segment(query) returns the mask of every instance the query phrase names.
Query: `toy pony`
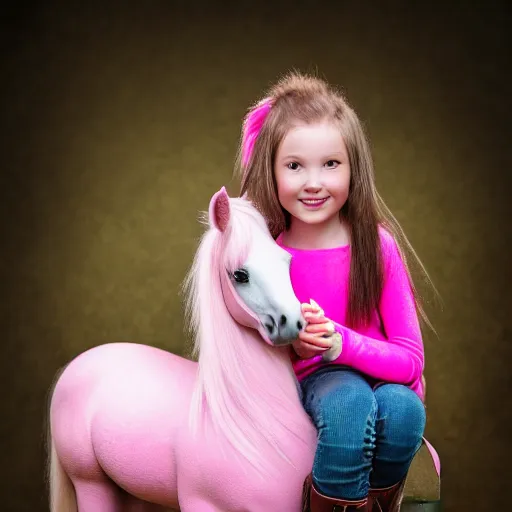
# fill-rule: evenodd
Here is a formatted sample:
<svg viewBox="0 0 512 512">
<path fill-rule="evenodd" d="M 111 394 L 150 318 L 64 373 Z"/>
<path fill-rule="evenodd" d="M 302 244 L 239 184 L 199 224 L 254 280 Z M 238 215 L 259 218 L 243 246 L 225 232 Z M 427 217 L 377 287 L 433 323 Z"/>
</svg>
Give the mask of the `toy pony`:
<svg viewBox="0 0 512 512">
<path fill-rule="evenodd" d="M 316 445 L 316 431 L 300 402 L 296 380 L 289 357 L 289 346 L 304 325 L 300 304 L 293 293 L 289 273 L 290 255 L 274 242 L 262 217 L 248 200 L 230 197 L 223 188 L 211 198 L 208 215 L 209 226 L 203 236 L 185 283 L 187 314 L 195 340 L 196 362 L 156 348 L 136 343 L 109 343 L 88 350 L 74 359 L 59 373 L 50 396 L 48 430 L 50 506 L 52 512 L 162 512 L 167 509 L 188 512 L 300 512 L 303 482 L 311 471 Z"/>
</svg>

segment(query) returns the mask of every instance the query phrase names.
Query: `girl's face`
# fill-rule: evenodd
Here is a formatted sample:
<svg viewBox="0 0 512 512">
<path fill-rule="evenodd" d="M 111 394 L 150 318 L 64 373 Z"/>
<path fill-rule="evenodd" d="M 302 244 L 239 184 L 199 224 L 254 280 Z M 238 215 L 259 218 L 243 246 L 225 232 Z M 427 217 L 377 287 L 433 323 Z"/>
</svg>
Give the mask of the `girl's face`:
<svg viewBox="0 0 512 512">
<path fill-rule="evenodd" d="M 292 215 L 292 224 L 297 221 L 309 224 L 316 224 L 326 226 L 334 222 L 339 222 L 339 212 L 347 200 L 350 182 L 350 168 L 347 151 L 339 129 L 332 123 L 325 121 L 318 123 L 297 125 L 288 132 L 278 148 L 274 165 L 279 200 L 283 208 Z"/>
</svg>

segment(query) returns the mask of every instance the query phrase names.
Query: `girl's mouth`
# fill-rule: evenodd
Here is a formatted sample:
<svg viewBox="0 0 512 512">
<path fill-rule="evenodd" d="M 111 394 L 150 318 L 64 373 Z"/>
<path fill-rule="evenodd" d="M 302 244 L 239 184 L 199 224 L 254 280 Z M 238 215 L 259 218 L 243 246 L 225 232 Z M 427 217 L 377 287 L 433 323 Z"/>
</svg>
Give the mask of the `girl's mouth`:
<svg viewBox="0 0 512 512">
<path fill-rule="evenodd" d="M 299 201 L 304 204 L 307 208 L 317 208 L 323 205 L 328 199 L 328 196 L 327 198 L 310 200 L 308 199 L 303 199 Z"/>
</svg>

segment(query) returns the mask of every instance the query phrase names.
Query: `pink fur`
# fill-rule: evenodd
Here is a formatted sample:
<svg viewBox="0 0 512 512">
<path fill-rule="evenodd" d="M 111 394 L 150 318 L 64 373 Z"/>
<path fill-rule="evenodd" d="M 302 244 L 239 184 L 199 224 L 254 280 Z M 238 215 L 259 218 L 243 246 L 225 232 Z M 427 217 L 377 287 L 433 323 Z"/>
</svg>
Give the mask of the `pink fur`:
<svg viewBox="0 0 512 512">
<path fill-rule="evenodd" d="M 264 230 L 270 243 L 274 243 L 261 216 L 248 202 L 241 199 L 229 199 L 229 229 L 221 232 L 213 224 L 216 218 L 210 218 L 210 227 L 204 235 L 185 284 L 188 312 L 199 358 L 197 363 L 149 346 L 127 343 L 106 344 L 87 351 L 72 361 L 58 379 L 51 398 L 49 443 L 53 448 L 51 462 L 52 472 L 53 512 L 71 510 L 69 503 L 59 510 L 57 493 L 73 496 L 65 488 L 67 480 L 73 484 L 80 512 L 129 510 L 127 500 L 138 500 L 141 511 L 145 509 L 140 500 L 190 512 L 235 511 L 271 512 L 300 511 L 302 483 L 311 470 L 316 444 L 316 432 L 299 399 L 295 379 L 286 348 L 272 347 L 264 343 L 256 331 L 236 324 L 223 302 L 220 285 L 220 272 L 237 267 L 248 255 L 255 230 Z"/>
<path fill-rule="evenodd" d="M 246 117 L 243 128 L 242 149 L 242 163 L 245 167 L 249 162 L 252 155 L 253 149 L 264 122 L 271 108 L 272 102 L 272 98 L 265 98 L 252 109 Z"/>
</svg>

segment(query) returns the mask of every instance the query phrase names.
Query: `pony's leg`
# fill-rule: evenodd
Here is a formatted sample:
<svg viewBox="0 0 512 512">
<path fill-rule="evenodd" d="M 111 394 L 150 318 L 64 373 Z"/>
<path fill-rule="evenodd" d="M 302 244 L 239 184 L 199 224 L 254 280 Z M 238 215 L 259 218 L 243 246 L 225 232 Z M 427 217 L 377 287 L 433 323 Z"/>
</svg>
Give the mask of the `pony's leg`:
<svg viewBox="0 0 512 512">
<path fill-rule="evenodd" d="M 101 481 L 79 480 L 73 482 L 75 488 L 78 506 L 78 512 L 122 512 L 126 509 L 124 508 L 125 498 L 125 492 L 111 481 L 106 479 Z"/>
</svg>

